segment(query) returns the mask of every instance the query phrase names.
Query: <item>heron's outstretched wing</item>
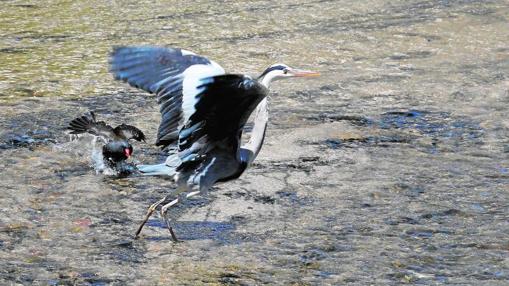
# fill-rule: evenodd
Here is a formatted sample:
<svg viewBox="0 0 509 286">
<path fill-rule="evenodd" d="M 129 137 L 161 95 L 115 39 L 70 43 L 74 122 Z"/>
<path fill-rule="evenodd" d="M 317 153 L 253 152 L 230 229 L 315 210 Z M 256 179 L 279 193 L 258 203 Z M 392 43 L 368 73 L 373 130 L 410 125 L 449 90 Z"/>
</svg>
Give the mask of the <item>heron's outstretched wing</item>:
<svg viewBox="0 0 509 286">
<path fill-rule="evenodd" d="M 89 133 L 96 136 L 101 137 L 103 140 L 108 141 L 114 138 L 116 135 L 113 128 L 104 122 L 100 121 L 96 121 L 95 115 L 92 111 L 86 114 L 71 121 L 68 127 L 69 130 L 71 130 L 70 134 L 76 134 Z"/>
<path fill-rule="evenodd" d="M 130 140 L 128 139 L 133 139 L 139 141 L 145 141 L 146 138 L 144 134 L 141 130 L 134 126 L 125 124 L 121 124 L 114 128 L 114 133 L 120 137 Z"/>
<path fill-rule="evenodd" d="M 230 154 L 236 155 L 243 126 L 258 103 L 267 95 L 268 91 L 265 87 L 249 77 L 242 75 L 234 75 L 230 74 L 216 76 L 202 79 L 200 85 L 196 86 L 195 103 L 192 107 L 193 111 L 179 133 L 178 144 L 178 150 L 182 163 L 179 169 L 194 165 L 202 161 L 211 149 L 218 146 L 229 150 Z"/>
<path fill-rule="evenodd" d="M 224 69 L 214 62 L 185 50 L 177 49 L 145 46 L 147 47 L 116 47 L 110 56 L 111 71 L 117 79 L 127 82 L 132 86 L 140 88 L 148 92 L 156 94 L 160 108 L 162 119 L 159 127 L 156 144 L 165 147 L 176 142 L 178 138 L 178 132 L 194 111 L 195 98 L 192 97 L 199 92 L 197 88 L 203 78 L 224 74 Z"/>
</svg>

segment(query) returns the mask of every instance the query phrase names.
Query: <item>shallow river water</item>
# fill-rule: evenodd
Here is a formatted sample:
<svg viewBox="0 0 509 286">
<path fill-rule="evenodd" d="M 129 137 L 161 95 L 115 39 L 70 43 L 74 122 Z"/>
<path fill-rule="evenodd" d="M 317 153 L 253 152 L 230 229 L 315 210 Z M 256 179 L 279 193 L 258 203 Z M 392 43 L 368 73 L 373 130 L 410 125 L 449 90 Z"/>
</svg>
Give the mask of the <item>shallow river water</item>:
<svg viewBox="0 0 509 286">
<path fill-rule="evenodd" d="M 508 1 L 444 0 L 389 0 L 194 1 L 0 1 L 0 285 L 126 285 L 397 285 L 402 284 L 509 285 L 509 5 Z M 238 180 L 216 186 L 209 194 L 180 205 L 176 233 L 184 241 L 175 245 L 156 214 L 137 241 L 132 237 L 148 206 L 173 189 L 169 179 L 153 177 L 118 178 L 96 175 L 90 164 L 91 144 L 87 137 L 70 143 L 64 129 L 69 120 L 89 110 L 110 123 L 130 122 L 147 132 L 148 143 L 135 145 L 135 161 L 146 163 L 162 161 L 165 155 L 153 145 L 160 114 L 154 97 L 115 81 L 108 72 L 108 54 L 113 46 L 143 44 L 182 47 L 212 58 L 229 71 L 256 75 L 275 61 L 293 66 L 321 71 L 321 78 L 275 82 L 270 100 L 271 118 L 265 145 L 254 165 Z"/>
</svg>

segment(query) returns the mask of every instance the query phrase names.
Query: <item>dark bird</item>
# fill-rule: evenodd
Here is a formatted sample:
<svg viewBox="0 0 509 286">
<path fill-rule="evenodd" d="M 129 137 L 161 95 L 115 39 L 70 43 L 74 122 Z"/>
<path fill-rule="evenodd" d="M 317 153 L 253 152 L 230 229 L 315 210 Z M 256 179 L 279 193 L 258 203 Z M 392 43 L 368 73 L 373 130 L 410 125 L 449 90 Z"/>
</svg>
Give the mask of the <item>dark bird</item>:
<svg viewBox="0 0 509 286">
<path fill-rule="evenodd" d="M 89 133 L 102 139 L 105 144 L 102 148 L 103 160 L 109 168 L 119 170 L 119 164 L 128 159 L 133 154 L 133 148 L 129 141 L 131 139 L 139 141 L 145 141 L 145 136 L 141 130 L 131 125 L 121 124 L 114 128 L 102 121 L 97 121 L 94 112 L 90 112 L 71 121 L 68 127 L 70 134 L 76 135 L 85 133 Z"/>
<path fill-rule="evenodd" d="M 269 67 L 256 79 L 240 74 L 226 74 L 223 68 L 211 60 L 182 49 L 154 47 L 117 47 L 111 54 L 111 71 L 117 80 L 122 80 L 137 88 L 156 94 L 162 116 L 157 135 L 156 145 L 161 146 L 170 152 L 164 164 L 138 166 L 139 170 L 146 175 L 170 175 L 178 185 L 174 199 L 160 208 L 161 215 L 165 221 L 173 240 L 177 241 L 171 222 L 166 216 L 168 208 L 194 195 L 206 192 L 213 184 L 238 178 L 254 160 L 259 152 L 264 140 L 268 118 L 267 96 L 269 84 L 274 80 L 293 77 L 306 77 L 320 75 L 314 72 L 295 69 L 283 64 L 276 64 Z M 241 138 L 245 124 L 253 110 L 255 114 L 254 123 L 250 138 L 246 145 L 241 146 Z M 145 223 L 158 206 L 163 204 L 168 197 L 164 197 L 149 207 L 147 214 L 136 232 L 137 238 Z"/>
</svg>

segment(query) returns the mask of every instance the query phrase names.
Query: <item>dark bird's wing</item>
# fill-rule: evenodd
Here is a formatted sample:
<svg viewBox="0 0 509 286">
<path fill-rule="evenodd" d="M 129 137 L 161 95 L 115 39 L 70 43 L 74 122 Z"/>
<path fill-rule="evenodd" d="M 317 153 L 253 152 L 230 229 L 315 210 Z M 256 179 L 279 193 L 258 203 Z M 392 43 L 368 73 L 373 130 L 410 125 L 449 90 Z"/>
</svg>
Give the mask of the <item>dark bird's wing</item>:
<svg viewBox="0 0 509 286">
<path fill-rule="evenodd" d="M 96 136 L 101 137 L 103 140 L 108 141 L 114 138 L 116 135 L 113 128 L 104 122 L 100 121 L 96 121 L 94 112 L 89 112 L 91 113 L 86 114 L 71 121 L 68 127 L 69 130 L 71 130 L 70 134 L 76 134 L 89 133 Z"/>
<path fill-rule="evenodd" d="M 250 115 L 257 105 L 267 95 L 268 90 L 255 80 L 243 75 L 234 75 L 230 74 L 216 76 L 203 79 L 199 85 L 195 86 L 196 94 L 194 95 L 195 103 L 192 107 L 193 112 L 179 133 L 178 144 L 179 156 L 182 162 L 177 170 L 192 166 L 204 160 L 206 154 L 214 147 L 219 147 L 227 150 L 231 154 L 236 155 L 239 147 L 242 129 Z"/>
<path fill-rule="evenodd" d="M 214 76 L 224 74 L 224 69 L 214 62 L 186 50 L 146 46 L 148 47 L 116 47 L 112 53 L 110 61 L 111 71 L 117 79 L 127 82 L 132 86 L 140 88 L 148 92 L 156 93 L 162 118 L 158 131 L 156 145 L 165 147 L 176 143 L 179 131 L 194 111 L 194 105 L 196 101 L 194 97 L 200 90 L 195 89 L 201 85 L 201 80 Z"/>
<path fill-rule="evenodd" d="M 133 139 L 139 141 L 145 141 L 146 138 L 144 134 L 141 130 L 136 127 L 131 125 L 122 124 L 114 128 L 114 133 L 120 137 L 130 140 L 128 139 Z"/>
</svg>

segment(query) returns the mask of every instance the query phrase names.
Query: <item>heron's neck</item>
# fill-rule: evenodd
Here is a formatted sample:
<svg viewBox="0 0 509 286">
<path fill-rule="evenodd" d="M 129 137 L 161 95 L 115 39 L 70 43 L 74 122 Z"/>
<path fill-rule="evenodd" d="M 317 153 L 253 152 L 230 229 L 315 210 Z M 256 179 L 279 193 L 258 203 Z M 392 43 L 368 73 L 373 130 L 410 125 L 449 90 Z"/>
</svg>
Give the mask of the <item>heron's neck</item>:
<svg viewBox="0 0 509 286">
<path fill-rule="evenodd" d="M 255 111 L 254 125 L 252 130 L 250 140 L 242 147 L 250 151 L 251 151 L 252 155 L 248 158 L 248 164 L 251 164 L 257 156 L 263 144 L 268 121 L 268 105 L 267 98 L 264 98 L 258 105 Z"/>
<path fill-rule="evenodd" d="M 263 77 L 261 80 L 261 84 L 267 88 L 267 90 L 270 86 L 270 84 L 272 81 L 276 76 L 272 73 L 269 72 L 269 73 L 264 76 Z"/>
</svg>

